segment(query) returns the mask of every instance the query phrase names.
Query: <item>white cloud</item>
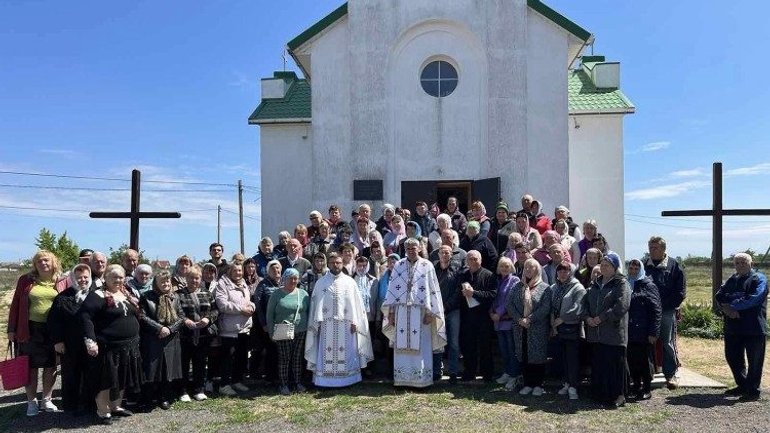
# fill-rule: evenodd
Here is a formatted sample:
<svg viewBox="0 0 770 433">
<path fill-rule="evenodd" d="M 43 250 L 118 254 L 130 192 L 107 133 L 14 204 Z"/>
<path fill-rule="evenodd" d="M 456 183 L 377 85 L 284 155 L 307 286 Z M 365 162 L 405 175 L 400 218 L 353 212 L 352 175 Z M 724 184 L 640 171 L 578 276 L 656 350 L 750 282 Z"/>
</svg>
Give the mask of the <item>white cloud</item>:
<svg viewBox="0 0 770 433">
<path fill-rule="evenodd" d="M 59 149 L 46 148 L 42 149 L 36 149 L 36 152 L 39 153 L 58 156 L 63 157 L 72 158 L 80 155 L 80 153 L 76 151 L 69 149 Z"/>
<path fill-rule="evenodd" d="M 712 183 L 705 181 L 689 181 L 675 184 L 665 185 L 651 188 L 647 188 L 626 192 L 625 197 L 630 200 L 649 200 L 663 198 L 669 198 L 679 196 L 688 192 L 705 187 L 710 186 Z"/>
<path fill-rule="evenodd" d="M 663 150 L 669 148 L 672 142 L 666 141 L 658 141 L 656 142 L 649 143 L 641 147 L 641 152 L 651 152 Z"/>
<path fill-rule="evenodd" d="M 678 178 L 693 177 L 697 177 L 706 175 L 702 168 L 696 168 L 692 169 L 682 170 L 675 171 L 670 174 L 673 177 Z"/>
<path fill-rule="evenodd" d="M 726 176 L 748 176 L 764 174 L 770 173 L 770 163 L 760 163 L 755 165 L 751 166 L 728 170 L 725 173 Z"/>
</svg>

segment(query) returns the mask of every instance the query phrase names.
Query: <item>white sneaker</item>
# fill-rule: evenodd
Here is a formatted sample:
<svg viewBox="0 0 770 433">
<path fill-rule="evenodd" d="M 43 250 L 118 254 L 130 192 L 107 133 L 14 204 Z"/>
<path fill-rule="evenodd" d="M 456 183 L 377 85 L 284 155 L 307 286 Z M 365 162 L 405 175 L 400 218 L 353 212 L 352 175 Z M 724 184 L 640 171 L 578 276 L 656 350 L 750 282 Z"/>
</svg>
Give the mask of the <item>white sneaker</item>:
<svg viewBox="0 0 770 433">
<path fill-rule="evenodd" d="M 42 399 L 41 409 L 46 412 L 59 412 L 59 411 L 58 407 L 54 404 L 52 403 L 51 399 Z"/>
<path fill-rule="evenodd" d="M 578 394 L 577 389 L 573 387 L 569 387 L 568 392 L 570 401 L 571 400 L 577 400 L 578 398 Z"/>
<path fill-rule="evenodd" d="M 512 391 L 518 384 L 518 378 L 514 377 L 511 377 L 505 385 L 505 389 L 508 391 Z"/>
<path fill-rule="evenodd" d="M 191 398 L 190 398 L 189 394 L 185 393 L 181 395 L 179 399 L 182 402 L 191 402 Z"/>
<path fill-rule="evenodd" d="M 562 388 L 559 390 L 557 394 L 560 395 L 567 395 L 568 391 L 570 387 L 568 383 L 564 383 Z"/>
<path fill-rule="evenodd" d="M 545 392 L 545 390 L 541 387 L 537 386 L 539 387 L 535 387 L 532 392 L 532 395 L 537 397 L 542 396 Z"/>
<path fill-rule="evenodd" d="M 209 381 L 206 381 L 204 387 L 205 392 L 212 393 L 214 392 L 214 389 L 213 382 Z"/>
<path fill-rule="evenodd" d="M 231 396 L 229 397 L 237 396 L 237 392 L 229 385 L 225 385 L 225 386 L 220 387 L 219 392 L 221 395 L 226 396 Z"/>
<path fill-rule="evenodd" d="M 239 382 L 232 385 L 232 388 L 239 392 L 246 392 L 250 390 L 247 386 L 240 382 Z"/>
<path fill-rule="evenodd" d="M 206 394 L 202 392 L 196 394 L 192 397 L 197 401 L 201 401 L 209 399 L 208 398 Z"/>
<path fill-rule="evenodd" d="M 38 415 L 39 413 L 39 409 L 37 399 L 32 399 L 34 400 L 28 401 L 27 411 L 26 414 L 28 417 L 32 417 Z"/>
<path fill-rule="evenodd" d="M 503 375 L 496 379 L 496 383 L 501 384 L 505 384 L 512 378 L 506 373 L 503 374 Z"/>
<path fill-rule="evenodd" d="M 524 386 L 519 392 L 520 395 L 528 395 L 533 392 L 533 388 L 528 386 Z"/>
</svg>

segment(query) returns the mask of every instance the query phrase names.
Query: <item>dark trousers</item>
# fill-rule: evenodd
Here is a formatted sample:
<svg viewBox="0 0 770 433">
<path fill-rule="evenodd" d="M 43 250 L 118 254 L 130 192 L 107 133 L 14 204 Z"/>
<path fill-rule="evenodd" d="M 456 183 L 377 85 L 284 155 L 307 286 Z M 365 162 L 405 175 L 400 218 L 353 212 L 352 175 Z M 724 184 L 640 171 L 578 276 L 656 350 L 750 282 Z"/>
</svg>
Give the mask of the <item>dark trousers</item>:
<svg viewBox="0 0 770 433">
<path fill-rule="evenodd" d="M 72 412 L 92 406 L 94 396 L 91 395 L 90 388 L 85 384 L 88 361 L 86 353 L 82 350 L 77 350 L 73 347 L 67 346 L 70 350 L 65 353 L 61 358 L 61 383 L 62 409 L 68 412 Z"/>
<path fill-rule="evenodd" d="M 560 347 L 559 351 L 560 357 L 561 370 L 563 374 L 563 381 L 573 387 L 577 388 L 580 383 L 580 343 L 579 339 L 563 339 L 557 337 L 557 343 Z"/>
<path fill-rule="evenodd" d="M 492 380 L 494 373 L 491 340 L 493 329 L 493 325 L 491 320 L 487 314 L 486 310 L 479 306 L 468 311 L 464 311 L 461 317 L 460 334 L 460 348 L 463 355 L 464 367 L 463 378 L 467 380 L 475 379 L 479 370 L 485 380 Z"/>
<path fill-rule="evenodd" d="M 291 379 L 296 384 L 301 384 L 302 380 L 302 373 L 305 367 L 304 356 L 305 340 L 306 332 L 296 332 L 293 340 L 285 340 L 277 341 L 279 374 L 281 385 L 288 386 Z"/>
<path fill-rule="evenodd" d="M 248 334 L 238 334 L 237 338 L 229 337 L 221 337 L 221 385 L 229 385 L 241 382 L 244 377 L 248 357 L 249 343 L 250 339 Z"/>
<path fill-rule="evenodd" d="M 253 347 L 249 364 L 249 373 L 252 379 L 259 379 L 264 375 L 268 382 L 278 382 L 278 350 L 276 344 L 272 340 L 267 332 L 265 332 L 261 327 L 257 326 L 252 329 L 252 335 Z"/>
<path fill-rule="evenodd" d="M 630 375 L 630 380 L 633 384 L 632 391 L 637 392 L 642 391 L 647 393 L 651 391 L 651 382 L 653 378 L 654 368 L 654 358 L 653 345 L 648 342 L 629 342 L 627 349 L 627 359 Z"/>
<path fill-rule="evenodd" d="M 763 366 L 765 353 L 766 339 L 765 335 L 742 335 L 726 334 L 724 338 L 725 358 L 732 372 L 735 381 L 738 387 L 745 392 L 759 392 Z"/>
<path fill-rule="evenodd" d="M 209 347 L 210 339 L 200 339 L 198 345 L 194 345 L 192 340 L 188 339 L 181 339 L 182 382 L 183 391 L 195 394 L 199 393 L 203 391 L 205 377 L 206 361 Z M 192 364 L 192 377 L 190 377 L 190 367 Z"/>
</svg>

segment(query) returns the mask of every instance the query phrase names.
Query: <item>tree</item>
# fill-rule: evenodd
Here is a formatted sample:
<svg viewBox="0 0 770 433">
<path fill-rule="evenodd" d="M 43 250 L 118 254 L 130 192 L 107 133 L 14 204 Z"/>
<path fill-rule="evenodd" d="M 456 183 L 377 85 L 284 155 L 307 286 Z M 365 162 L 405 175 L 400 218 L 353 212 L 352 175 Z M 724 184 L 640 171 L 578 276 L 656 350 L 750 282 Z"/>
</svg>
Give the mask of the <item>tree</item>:
<svg viewBox="0 0 770 433">
<path fill-rule="evenodd" d="M 112 264 L 122 264 L 122 257 L 125 251 L 129 249 L 128 245 L 124 243 L 120 245 L 120 246 L 117 250 L 111 247 L 109 249 L 108 263 Z M 142 264 L 149 264 L 149 261 L 145 258 L 144 254 L 144 250 L 139 250 L 139 262 Z"/>
<path fill-rule="evenodd" d="M 77 264 L 80 247 L 69 237 L 66 230 L 60 237 L 46 228 L 42 228 L 35 240 L 35 245 L 40 249 L 49 251 L 56 255 L 60 262 L 63 270 L 68 270 Z"/>
</svg>

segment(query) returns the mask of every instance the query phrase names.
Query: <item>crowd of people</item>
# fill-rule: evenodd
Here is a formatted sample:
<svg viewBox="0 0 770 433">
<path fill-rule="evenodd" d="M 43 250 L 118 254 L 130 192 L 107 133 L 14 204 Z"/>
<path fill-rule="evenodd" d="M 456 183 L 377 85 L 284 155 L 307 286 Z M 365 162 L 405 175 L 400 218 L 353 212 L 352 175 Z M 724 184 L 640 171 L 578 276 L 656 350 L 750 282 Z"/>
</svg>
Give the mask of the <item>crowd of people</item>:
<svg viewBox="0 0 770 433">
<path fill-rule="evenodd" d="M 18 279 L 8 322 L 8 336 L 29 359 L 30 379 L 26 388 L 28 416 L 59 409 L 51 400 L 58 365 L 62 384 L 62 409 L 75 415 L 95 410 L 99 421 L 108 425 L 116 417 L 131 416 L 134 410 L 168 409 L 174 401 L 204 400 L 214 394 L 233 397 L 267 382 L 283 395 L 305 391 L 307 386 L 341 388 L 371 377 L 390 378 L 396 386 L 427 387 L 446 376 L 449 384 L 478 380 L 498 383 L 507 390 L 537 397 L 544 394 L 546 376 L 561 378 L 558 394 L 575 400 L 586 377 L 592 399 L 609 408 L 621 407 L 629 399 L 649 399 L 656 364 L 661 364 L 668 388 L 677 388 L 676 316 L 686 294 L 685 274 L 676 260 L 666 254 L 666 241 L 658 236 L 649 239 L 649 257 L 624 264 L 590 218 L 579 227 L 565 206 L 558 206 L 550 218 L 532 196 L 524 195 L 518 212 L 499 201 L 491 218 L 482 202 L 473 202 L 467 215 L 460 212 L 456 198 L 450 198 L 442 214 L 437 204 L 416 203 L 415 213 L 386 204 L 376 220 L 369 205 L 363 204 L 345 222 L 338 206 L 331 206 L 325 219 L 319 210 L 310 213 L 308 223 L 278 234 L 276 244 L 269 236 L 261 239 L 254 257 L 236 254 L 227 262 L 222 244 L 210 244 L 208 261 L 198 264 L 188 255 L 179 256 L 171 272 L 141 264 L 138 252 L 127 249 L 120 264 L 109 264 L 105 254 L 83 249 L 80 263 L 65 273 L 54 254 L 40 250 L 32 259 L 32 271 Z M 765 276 L 752 269 L 750 255 L 735 255 L 736 271 L 716 297 L 725 318 L 725 353 L 738 386 L 727 393 L 744 398 L 758 398 L 765 343 L 767 286 Z M 42 372 L 42 401 L 37 401 L 39 368 Z"/>
</svg>

